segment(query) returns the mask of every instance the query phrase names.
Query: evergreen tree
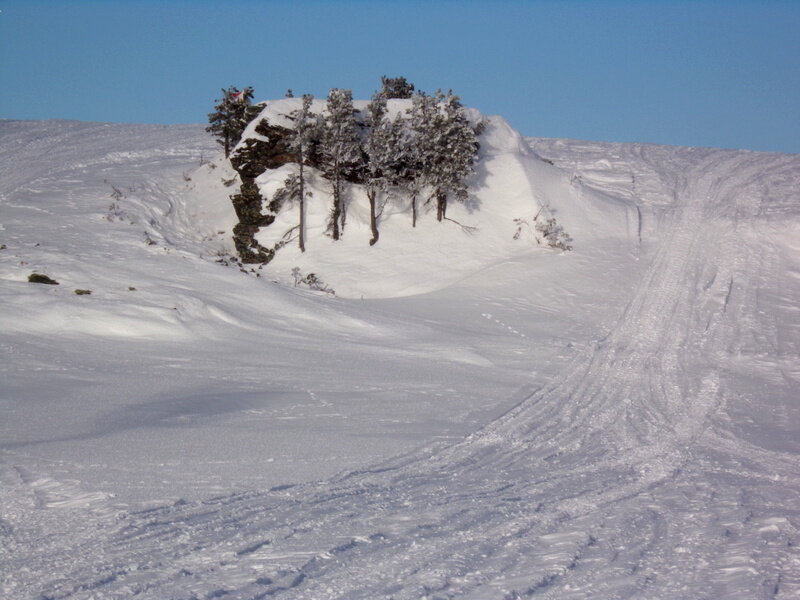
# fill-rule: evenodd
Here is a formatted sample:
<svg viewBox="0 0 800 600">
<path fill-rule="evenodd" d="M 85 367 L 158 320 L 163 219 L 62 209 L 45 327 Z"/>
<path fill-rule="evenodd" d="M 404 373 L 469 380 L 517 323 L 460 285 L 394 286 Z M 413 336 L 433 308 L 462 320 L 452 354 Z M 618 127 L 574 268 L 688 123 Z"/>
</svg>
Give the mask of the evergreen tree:
<svg viewBox="0 0 800 600">
<path fill-rule="evenodd" d="M 397 185 L 404 179 L 408 165 L 408 138 L 404 121 L 399 113 L 394 120 L 389 119 L 386 113 L 386 98 L 379 92 L 374 95 L 368 107 L 367 123 L 370 127 L 365 149 L 368 160 L 367 167 L 366 191 L 370 204 L 370 222 L 373 236 L 369 244 L 373 245 L 378 241 L 379 235 L 377 224 L 377 198 L 379 194 L 388 192 L 391 187 Z"/>
<path fill-rule="evenodd" d="M 435 134 L 437 129 L 438 109 L 439 96 L 430 96 L 423 92 L 419 92 L 412 98 L 412 106 L 409 111 L 410 117 L 411 141 L 409 145 L 409 166 L 407 172 L 407 183 L 411 197 L 412 213 L 412 227 L 416 227 L 417 215 L 417 200 L 424 187 L 430 183 L 432 179 L 434 166 L 437 159 Z"/>
<path fill-rule="evenodd" d="M 333 196 L 333 204 L 331 216 L 331 223 L 333 239 L 338 240 L 343 232 L 346 220 L 346 208 L 342 195 L 344 180 L 358 171 L 361 161 L 361 154 L 351 90 L 334 89 L 329 92 L 324 123 L 325 123 L 321 149 L 326 177 L 331 181 Z"/>
<path fill-rule="evenodd" d="M 464 201 L 468 198 L 467 179 L 473 172 L 473 166 L 477 156 L 478 145 L 476 133 L 466 117 L 459 97 L 449 92 L 443 99 L 443 107 L 441 113 L 440 129 L 436 138 L 441 159 L 436 162 L 436 168 L 431 182 L 436 191 L 437 205 L 437 218 L 440 222 L 446 215 L 448 193 L 454 196 L 457 200 Z"/>
<path fill-rule="evenodd" d="M 447 203 L 449 193 L 460 200 L 465 200 L 467 196 L 466 178 L 472 173 L 472 168 L 477 155 L 477 135 L 464 114 L 459 98 L 450 92 L 445 96 L 440 91 L 434 96 L 429 96 L 423 93 L 418 94 L 414 97 L 411 112 L 411 126 L 414 133 L 414 150 L 417 169 L 412 180 L 416 190 L 421 184 L 430 188 L 436 200 L 437 210 L 437 220 L 442 221 L 446 216 Z M 416 213 L 415 199 L 412 197 L 412 213 Z"/>
<path fill-rule="evenodd" d="M 397 174 L 397 153 L 400 139 L 394 123 L 387 118 L 386 111 L 386 97 L 380 92 L 376 92 L 367 108 L 367 123 L 370 129 L 365 148 L 367 159 L 367 172 L 366 189 L 370 207 L 370 222 L 372 234 L 370 245 L 374 245 L 379 240 L 379 232 L 377 226 L 377 215 L 376 207 L 378 194 L 387 191 L 390 185 L 396 184 Z"/>
<path fill-rule="evenodd" d="M 261 110 L 257 107 L 250 104 L 254 93 L 252 87 L 247 87 L 242 90 L 232 86 L 226 90 L 222 89 L 222 99 L 216 101 L 215 111 L 208 114 L 209 125 L 205 130 L 216 137 L 218 142 L 223 148 L 226 158 L 230 156 L 230 152 L 240 140 L 243 132 L 247 125 Z"/>
<path fill-rule="evenodd" d="M 381 76 L 381 82 L 382 86 L 381 93 L 386 99 L 411 99 L 414 93 L 414 85 L 408 82 L 405 77 L 389 78 L 385 76 Z"/>
<path fill-rule="evenodd" d="M 292 117 L 294 121 L 294 128 L 290 142 L 290 148 L 296 155 L 299 168 L 298 184 L 296 190 L 299 206 L 299 247 L 301 252 L 305 252 L 305 187 L 304 164 L 316 140 L 318 133 L 318 122 L 316 117 L 310 110 L 313 99 L 312 94 L 304 94 L 302 98 L 302 104 L 301 108 L 292 112 Z"/>
<path fill-rule="evenodd" d="M 370 224 L 372 235 L 369 244 L 374 245 L 379 240 L 379 232 L 377 227 L 376 200 L 378 193 L 386 190 L 387 182 L 385 175 L 385 168 L 381 161 L 386 153 L 387 139 L 385 135 L 386 105 L 386 98 L 380 93 L 376 93 L 368 106 L 367 124 L 371 127 L 365 149 L 368 158 L 366 190 L 370 207 Z"/>
</svg>

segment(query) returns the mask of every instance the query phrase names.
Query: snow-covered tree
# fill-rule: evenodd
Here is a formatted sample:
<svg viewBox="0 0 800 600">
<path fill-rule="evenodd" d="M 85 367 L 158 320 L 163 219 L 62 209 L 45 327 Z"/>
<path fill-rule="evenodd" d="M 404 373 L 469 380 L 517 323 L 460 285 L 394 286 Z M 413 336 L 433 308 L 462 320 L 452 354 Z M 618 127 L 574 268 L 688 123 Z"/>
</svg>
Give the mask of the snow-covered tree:
<svg viewBox="0 0 800 600">
<path fill-rule="evenodd" d="M 226 157 L 230 157 L 230 152 L 240 140 L 243 132 L 247 125 L 258 113 L 260 109 L 250 104 L 254 93 L 252 87 L 247 87 L 242 90 L 232 86 L 226 90 L 222 89 L 222 98 L 216 101 L 215 110 L 208 115 L 209 126 L 205 130 L 217 137 L 217 141 L 223 148 Z"/>
<path fill-rule="evenodd" d="M 294 128 L 290 142 L 290 149 L 295 153 L 299 167 L 296 192 L 299 206 L 299 233 L 298 238 L 300 251 L 305 252 L 305 182 L 304 167 L 305 161 L 317 139 L 319 132 L 318 118 L 310 110 L 313 99 L 311 94 L 304 94 L 302 98 L 302 104 L 300 109 L 293 111 L 292 116 L 294 120 Z"/>
<path fill-rule="evenodd" d="M 367 173 L 366 190 L 370 207 L 370 224 L 372 235 L 369 244 L 374 245 L 379 240 L 379 232 L 377 227 L 376 200 L 379 192 L 385 191 L 387 184 L 383 159 L 386 153 L 387 140 L 384 125 L 386 118 L 386 97 L 377 92 L 368 106 L 367 123 L 370 129 L 365 148 L 368 160 L 367 167 Z"/>
<path fill-rule="evenodd" d="M 378 241 L 379 235 L 377 224 L 377 199 L 379 194 L 387 192 L 391 186 L 397 185 L 402 177 L 407 157 L 407 138 L 403 121 L 399 114 L 394 120 L 389 119 L 386 112 L 386 98 L 381 92 L 377 92 L 368 106 L 367 113 L 367 123 L 370 128 L 365 147 L 365 151 L 368 160 L 366 170 L 366 190 L 370 205 L 370 220 L 372 233 L 371 246 Z"/>
<path fill-rule="evenodd" d="M 342 195 L 343 184 L 348 176 L 352 176 L 361 165 L 361 152 L 351 90 L 333 88 L 329 93 L 324 121 L 324 132 L 322 138 L 321 150 L 325 175 L 331 181 L 333 196 L 333 205 L 331 215 L 331 224 L 333 239 L 337 241 L 344 230 L 346 219 L 346 208 Z"/>
<path fill-rule="evenodd" d="M 430 183 L 435 190 L 437 202 L 437 218 L 440 222 L 446 215 L 448 195 L 454 196 L 457 200 L 464 201 L 468 198 L 467 179 L 473 172 L 473 166 L 477 156 L 478 145 L 476 132 L 466 117 L 459 97 L 449 92 L 443 99 L 443 108 L 440 114 L 442 119 L 436 122 L 439 127 L 435 136 L 437 159 Z"/>
<path fill-rule="evenodd" d="M 381 93 L 385 98 L 390 99 L 394 98 L 399 99 L 407 99 L 412 98 L 414 91 L 414 85 L 408 82 L 405 77 L 389 78 L 385 76 L 381 76 L 381 82 L 382 88 Z"/>
<path fill-rule="evenodd" d="M 423 93 L 414 96 L 411 112 L 411 127 L 414 134 L 414 159 L 417 169 L 412 180 L 418 189 L 421 184 L 431 189 L 437 205 L 437 220 L 442 221 L 446 216 L 448 196 L 453 196 L 460 200 L 465 200 L 467 196 L 466 178 L 472 173 L 472 168 L 477 155 L 477 134 L 465 116 L 459 97 L 449 92 L 445 95 L 438 91 L 435 96 L 429 96 Z M 415 202 L 412 197 L 412 211 L 415 212 Z"/>
<path fill-rule="evenodd" d="M 418 213 L 417 206 L 418 196 L 431 179 L 436 155 L 435 131 L 438 118 L 438 96 L 431 96 L 419 91 L 412 99 L 412 106 L 409 110 L 411 137 L 408 149 L 409 160 L 406 175 L 406 180 L 410 195 L 412 211 L 412 227 L 415 227 Z"/>
</svg>

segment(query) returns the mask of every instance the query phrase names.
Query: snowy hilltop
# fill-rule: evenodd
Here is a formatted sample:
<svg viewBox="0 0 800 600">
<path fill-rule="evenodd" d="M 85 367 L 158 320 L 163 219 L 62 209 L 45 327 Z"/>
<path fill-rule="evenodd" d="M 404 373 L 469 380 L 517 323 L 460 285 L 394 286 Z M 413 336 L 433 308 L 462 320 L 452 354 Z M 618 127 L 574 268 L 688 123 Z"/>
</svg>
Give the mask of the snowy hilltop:
<svg viewBox="0 0 800 600">
<path fill-rule="evenodd" d="M 270 275 L 288 283 L 311 272 L 329 282 L 337 293 L 347 296 L 395 296 L 431 291 L 488 265 L 535 248 L 570 251 L 573 231 L 580 241 L 621 234 L 620 228 L 638 227 L 636 214 L 620 215 L 609 228 L 608 220 L 598 220 L 580 187 L 532 151 L 522 137 L 500 116 L 487 117 L 463 106 L 453 94 L 388 99 L 378 94 L 372 101 L 352 101 L 347 90 L 332 90 L 329 99 L 289 98 L 250 105 L 249 122 L 231 146 L 229 161 L 237 173 L 221 168 L 219 178 L 238 193 L 230 195 L 240 222 L 234 228 L 234 240 L 239 258 L 246 263 L 268 263 Z M 225 159 L 208 165 L 209 172 L 229 164 Z M 619 205 L 606 209 L 629 213 L 632 208 Z"/>
<path fill-rule="evenodd" d="M 240 262 L 233 230 L 243 222 L 232 201 L 246 183 L 201 125 L 161 126 L 54 121 L 0 122 L 0 597 L 18 600 L 204 599 L 423 600 L 762 598 L 800 597 L 800 182 L 800 156 L 711 149 L 523 138 L 503 120 L 464 109 L 469 126 L 483 123 L 466 197 L 451 187 L 443 218 L 429 178 L 414 228 L 406 180 L 367 189 L 363 173 L 344 178 L 345 226 L 336 242 L 329 228 L 333 199 L 332 182 L 313 158 L 303 164 L 309 190 L 305 253 L 294 236 L 300 206 L 286 182 L 301 166 L 288 155 L 249 175 L 260 199 L 252 238 L 269 250 L 289 231 L 288 243 L 266 264 Z M 536 214 L 554 218 L 574 239 L 572 252 L 549 248 Z M 302 107 L 302 98 L 257 105 L 271 128 Z M 369 196 L 375 192 L 380 237 L 373 245 Z M 253 122 L 231 154 L 264 135 Z M 386 115 L 403 113 L 406 99 L 389 99 Z M 288 190 L 279 211 L 269 207 L 280 189 Z"/>
</svg>

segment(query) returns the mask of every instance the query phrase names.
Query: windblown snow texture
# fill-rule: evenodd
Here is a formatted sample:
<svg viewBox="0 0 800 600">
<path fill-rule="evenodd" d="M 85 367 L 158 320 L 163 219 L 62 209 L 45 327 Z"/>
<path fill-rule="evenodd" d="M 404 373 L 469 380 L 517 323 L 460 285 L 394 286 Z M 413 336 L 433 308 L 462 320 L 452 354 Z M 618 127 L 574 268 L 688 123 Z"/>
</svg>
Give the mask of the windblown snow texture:
<svg viewBox="0 0 800 600">
<path fill-rule="evenodd" d="M 333 298 L 272 283 L 289 277 L 281 271 L 248 272 L 214 262 L 230 250 L 231 210 L 226 206 L 225 167 L 197 166 L 214 151 L 200 126 L 163 127 L 0 121 L 0 266 L 2 381 L 0 436 L 0 593 L 7 598 L 288 598 L 407 599 L 436 598 L 796 598 L 800 593 L 800 231 L 800 156 L 529 138 L 533 165 L 535 203 L 545 203 L 575 239 L 575 252 L 560 254 L 537 247 L 533 238 L 502 239 L 483 263 L 480 246 L 460 245 L 452 260 L 456 276 L 425 283 L 423 293 L 407 296 L 408 274 L 391 262 L 362 290 L 335 261 L 308 254 L 304 266 L 354 298 Z M 444 253 L 434 228 L 417 232 L 416 245 Z M 32 270 L 52 276 L 59 287 L 27 283 Z M 368 247 L 344 246 L 342 252 L 367 254 Z M 76 296 L 73 288 L 92 288 L 92 296 Z"/>
</svg>

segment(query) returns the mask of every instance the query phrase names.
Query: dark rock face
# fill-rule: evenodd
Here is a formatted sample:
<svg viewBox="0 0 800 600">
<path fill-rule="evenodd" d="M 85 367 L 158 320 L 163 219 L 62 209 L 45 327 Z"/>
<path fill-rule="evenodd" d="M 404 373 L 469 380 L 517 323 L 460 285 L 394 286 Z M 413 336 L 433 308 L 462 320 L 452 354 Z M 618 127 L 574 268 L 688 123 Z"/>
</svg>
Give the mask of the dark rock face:
<svg viewBox="0 0 800 600">
<path fill-rule="evenodd" d="M 291 130 L 283 127 L 268 124 L 266 120 L 262 120 L 255 130 L 259 135 L 267 137 L 269 141 L 250 139 L 246 140 L 243 147 L 239 148 L 231 157 L 231 162 L 234 168 L 239 172 L 243 179 L 246 177 L 255 178 L 267 169 L 275 169 L 288 163 L 297 161 L 297 157 L 290 149 L 290 142 Z"/>
<path fill-rule="evenodd" d="M 254 178 L 242 176 L 242 183 L 239 193 L 230 197 L 239 221 L 233 230 L 233 238 L 236 249 L 243 263 L 267 263 L 274 257 L 274 251 L 262 246 L 254 238 L 260 227 L 269 225 L 274 221 L 275 217 L 271 215 L 262 215 L 261 211 L 262 203 L 262 198 L 255 183 Z"/>
<path fill-rule="evenodd" d="M 259 244 L 254 238 L 255 234 L 259 231 L 259 227 L 245 224 L 240 222 L 233 229 L 233 237 L 235 246 L 242 263 L 257 263 L 266 264 L 274 258 L 275 250 L 267 248 Z"/>
<path fill-rule="evenodd" d="M 240 222 L 249 224 L 255 226 L 263 226 L 271 224 L 272 221 L 267 221 L 268 217 L 261 214 L 262 198 L 253 178 L 242 176 L 243 181 L 240 187 L 240 192 L 230 197 L 237 216 Z"/>
<path fill-rule="evenodd" d="M 253 139 L 246 140 L 243 146 L 230 157 L 232 165 L 240 175 L 242 182 L 239 193 L 230 197 L 239 221 L 233 231 L 234 243 L 238 254 L 243 263 L 267 263 L 274 257 L 275 249 L 266 248 L 258 243 L 254 237 L 260 228 L 272 224 L 275 219 L 274 215 L 262 215 L 263 200 L 254 179 L 268 169 L 274 169 L 291 162 L 296 162 L 297 156 L 289 149 L 291 130 L 283 127 L 270 125 L 263 119 L 256 128 L 257 134 L 267 137 L 268 141 Z"/>
</svg>

